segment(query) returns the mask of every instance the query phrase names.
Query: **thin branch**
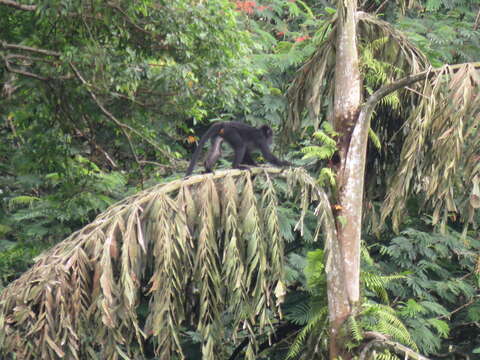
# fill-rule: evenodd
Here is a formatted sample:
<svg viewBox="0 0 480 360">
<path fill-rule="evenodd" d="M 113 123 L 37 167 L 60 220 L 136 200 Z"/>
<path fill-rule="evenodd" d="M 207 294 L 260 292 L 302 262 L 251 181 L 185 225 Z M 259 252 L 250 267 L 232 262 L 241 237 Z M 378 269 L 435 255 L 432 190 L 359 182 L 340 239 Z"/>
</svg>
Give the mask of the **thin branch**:
<svg viewBox="0 0 480 360">
<path fill-rule="evenodd" d="M 466 303 L 453 310 L 454 311 L 449 312 L 449 314 L 445 315 L 438 316 L 437 319 L 450 319 L 450 316 L 473 304 L 473 303 L 477 301 L 478 297 L 479 296 L 476 296 Z"/>
<path fill-rule="evenodd" d="M 388 0 L 385 0 L 377 9 L 374 13 L 374 14 L 378 14 L 383 8 L 386 4 L 387 4 Z"/>
<path fill-rule="evenodd" d="M 50 60 L 47 58 L 33 57 L 25 55 L 17 54 L 9 54 L 5 56 L 7 57 L 5 58 L 12 59 L 18 59 L 25 60 L 33 62 L 40 61 L 38 62 L 43 62 L 51 64 L 59 64 L 59 62 L 57 61 Z"/>
<path fill-rule="evenodd" d="M 407 86 L 419 81 L 424 80 L 433 76 L 438 72 L 443 70 L 443 68 L 438 68 L 434 69 L 430 68 L 426 70 L 417 74 L 407 76 L 403 78 L 381 87 L 381 88 L 374 92 L 363 105 L 358 119 L 361 119 L 369 124 L 370 118 L 376 105 L 382 98 L 399 89 Z M 463 64 L 450 65 L 450 69 L 454 71 L 457 70 L 466 65 L 467 64 Z M 480 62 L 474 62 L 469 64 L 476 68 L 480 68 Z"/>
<path fill-rule="evenodd" d="M 85 85 L 86 89 L 94 101 L 107 118 L 114 122 L 125 134 L 127 134 L 123 131 L 128 130 L 139 137 L 144 140 L 151 145 L 165 156 L 171 159 L 171 155 L 167 153 L 164 149 L 162 149 L 153 141 L 147 138 L 142 134 L 138 131 L 130 126 L 119 121 L 113 114 L 109 112 L 99 100 L 95 94 L 91 89 L 89 84 L 85 80 L 71 61 L 69 64 L 78 79 Z M 128 141 L 130 137 L 126 135 Z M 140 164 L 139 160 L 136 162 Z"/>
<path fill-rule="evenodd" d="M 478 13 L 479 14 L 477 14 L 473 28 L 473 30 L 477 30 L 479 26 L 480 22 L 480 9 Z"/>
<path fill-rule="evenodd" d="M 14 44 L 10 44 L 4 41 L 0 41 L 0 48 L 10 49 L 21 50 L 27 51 L 49 56 L 60 57 L 61 53 L 49 50 L 36 48 L 31 47 L 22 45 Z M 1 3 L 2 0 L 0 0 Z"/>
<path fill-rule="evenodd" d="M 129 24 L 139 31 L 152 36 L 155 35 L 150 32 L 146 30 L 134 22 L 125 12 L 121 7 L 115 4 L 108 2 L 107 3 L 108 6 L 122 14 Z"/>
<path fill-rule="evenodd" d="M 91 90 L 89 85 L 82 76 L 72 62 L 69 62 L 69 64 L 76 76 L 82 83 L 94 101 L 108 119 L 109 119 L 113 122 L 120 128 L 127 140 L 130 148 L 135 160 L 141 169 L 141 165 L 135 149 L 130 137 L 130 134 L 126 131 L 129 130 L 136 133 L 134 129 L 127 125 L 119 121 L 112 113 L 108 111 L 100 101 L 92 90 Z"/>
<path fill-rule="evenodd" d="M 82 136 L 86 138 L 89 142 L 91 144 L 95 147 L 95 149 L 102 153 L 107 160 L 110 164 L 113 169 L 117 169 L 119 167 L 118 166 L 108 153 L 108 152 L 95 142 L 94 138 L 89 136 L 80 130 L 78 127 L 74 126 L 74 128 L 80 136 Z"/>
<path fill-rule="evenodd" d="M 400 355 L 404 356 L 405 359 L 424 360 L 430 360 L 430 359 L 399 343 L 383 338 L 379 338 L 371 341 L 364 347 L 360 355 L 359 360 L 365 360 L 372 347 L 388 348 L 392 350 L 396 353 Z"/>
<path fill-rule="evenodd" d="M 381 88 L 371 95 L 367 103 L 371 101 L 376 103 L 382 98 L 387 95 L 403 87 L 428 78 L 432 76 L 436 73 L 443 70 L 443 68 L 437 68 L 435 69 L 428 69 L 420 73 L 413 75 L 408 76 L 396 81 Z M 474 62 L 470 63 L 465 63 L 453 65 L 450 65 L 449 68 L 454 71 L 459 69 L 468 64 L 469 64 L 476 68 L 480 68 L 480 62 Z"/>
<path fill-rule="evenodd" d="M 5 116 L 5 120 L 12 132 L 14 139 L 18 138 L 20 143 L 24 144 L 25 142 L 21 135 L 18 135 L 16 129 L 16 128 L 11 116 Z M 17 146 L 18 147 L 19 147 L 18 143 Z"/>
<path fill-rule="evenodd" d="M 27 5 L 19 3 L 14 1 L 8 0 L 0 0 L 0 5 L 5 5 L 19 10 L 28 11 L 35 11 L 37 7 L 37 5 Z"/>
<path fill-rule="evenodd" d="M 7 71 L 29 77 L 39 80 L 46 81 L 53 79 L 64 80 L 72 79 L 72 75 L 68 75 L 55 77 L 50 76 L 46 77 L 24 70 L 19 69 L 17 68 L 13 68 L 9 60 L 12 59 L 18 59 L 27 60 L 32 62 L 39 61 L 54 64 L 54 62 L 47 59 L 45 59 L 17 54 L 9 54 L 3 57 Z M 33 64 L 22 64 L 25 66 L 30 66 Z"/>
<path fill-rule="evenodd" d="M 140 160 L 141 165 L 142 164 L 149 165 L 153 165 L 160 168 L 168 169 L 172 169 L 173 167 L 172 165 L 162 164 L 158 162 L 145 160 Z"/>
<path fill-rule="evenodd" d="M 26 71 L 18 69 L 14 69 L 9 62 L 7 57 L 3 56 L 1 57 L 3 58 L 7 71 L 29 77 L 39 80 L 43 81 L 47 81 L 49 79 L 39 75 Z"/>
</svg>

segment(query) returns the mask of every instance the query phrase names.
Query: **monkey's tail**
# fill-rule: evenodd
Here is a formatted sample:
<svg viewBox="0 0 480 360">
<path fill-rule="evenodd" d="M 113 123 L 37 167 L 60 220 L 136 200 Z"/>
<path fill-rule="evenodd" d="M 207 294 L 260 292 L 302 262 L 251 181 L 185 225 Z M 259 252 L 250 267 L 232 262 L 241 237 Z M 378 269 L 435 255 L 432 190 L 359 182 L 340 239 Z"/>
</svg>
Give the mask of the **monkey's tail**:
<svg viewBox="0 0 480 360">
<path fill-rule="evenodd" d="M 187 176 L 191 175 L 197 162 L 204 144 L 212 137 L 213 137 L 219 134 L 223 128 L 223 123 L 213 123 L 207 131 L 201 138 L 198 144 L 196 149 L 193 154 L 188 168 L 186 172 L 185 176 Z"/>
</svg>

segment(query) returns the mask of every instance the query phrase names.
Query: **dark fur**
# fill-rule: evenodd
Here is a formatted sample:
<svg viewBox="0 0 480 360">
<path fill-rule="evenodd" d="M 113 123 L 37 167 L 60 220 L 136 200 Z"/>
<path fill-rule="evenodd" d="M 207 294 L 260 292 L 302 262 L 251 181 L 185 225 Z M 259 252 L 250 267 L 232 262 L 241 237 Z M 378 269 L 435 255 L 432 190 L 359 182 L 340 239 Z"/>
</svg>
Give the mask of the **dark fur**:
<svg viewBox="0 0 480 360">
<path fill-rule="evenodd" d="M 207 132 L 202 136 L 194 153 L 185 176 L 191 175 L 202 149 L 203 145 L 211 138 L 211 147 L 208 153 L 205 163 L 206 172 L 211 172 L 213 166 L 221 155 L 221 145 L 224 140 L 234 149 L 234 159 L 232 165 L 233 168 L 246 168 L 240 164 L 256 165 L 250 153 L 256 149 L 260 150 L 265 159 L 272 164 L 279 166 L 287 166 L 291 163 L 279 159 L 272 154 L 269 147 L 272 143 L 273 137 L 273 131 L 269 126 L 263 125 L 258 128 L 239 122 L 219 122 L 211 125 Z"/>
</svg>

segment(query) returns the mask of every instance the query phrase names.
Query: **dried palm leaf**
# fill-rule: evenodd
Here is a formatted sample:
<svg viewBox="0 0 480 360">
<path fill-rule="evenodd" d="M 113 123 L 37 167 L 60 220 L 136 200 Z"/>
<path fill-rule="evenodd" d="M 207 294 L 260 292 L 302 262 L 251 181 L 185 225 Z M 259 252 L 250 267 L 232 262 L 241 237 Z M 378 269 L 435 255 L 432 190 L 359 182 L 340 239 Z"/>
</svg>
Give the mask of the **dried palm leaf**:
<svg viewBox="0 0 480 360">
<path fill-rule="evenodd" d="M 182 358 L 180 326 L 186 323 L 196 328 L 203 337 L 202 354 L 205 359 L 218 358 L 223 332 L 220 316 L 226 311 L 232 313 L 235 337 L 244 328 L 249 335 L 248 357 L 254 359 L 257 345 L 255 341 L 256 332 L 269 326 L 271 313 L 277 311 L 285 293 L 283 262 L 283 244 L 277 212 L 278 192 L 272 176 L 286 177 L 290 196 L 298 198 L 302 205 L 298 228 L 302 228 L 303 217 L 312 202 L 318 202 L 317 211 L 321 224 L 328 234 L 334 234 L 333 219 L 327 197 L 303 169 L 282 170 L 267 168 L 255 168 L 250 171 L 230 170 L 162 184 L 125 199 L 98 216 L 95 221 L 75 233 L 41 256 L 33 267 L 5 289 L 0 296 L 0 355 L 14 354 L 18 359 L 129 359 L 142 357 L 145 342 L 153 340 L 157 357 L 164 359 Z M 145 319 L 139 319 L 139 306 L 148 302 L 148 312 Z M 188 314 L 195 304 L 199 305 L 198 316 Z"/>
<path fill-rule="evenodd" d="M 335 50 L 336 28 L 337 19 L 333 18 L 328 25 L 329 34 L 313 55 L 298 71 L 288 91 L 289 109 L 289 117 L 284 126 L 284 134 L 288 135 L 308 125 L 313 125 L 316 129 L 322 121 L 321 114 L 332 114 L 333 109 L 334 77 L 336 58 Z M 429 64 L 422 52 L 399 31 L 390 24 L 370 14 L 357 12 L 357 28 L 358 38 L 368 44 L 380 39 L 386 39 L 381 41 L 382 46 L 377 53 L 378 60 L 393 65 L 386 74 L 387 82 L 392 82 L 405 74 L 416 73 L 427 68 Z M 304 119 L 305 110 L 309 113 L 308 119 Z"/>
<path fill-rule="evenodd" d="M 433 223 L 445 223 L 450 215 L 455 216 L 460 215 L 466 225 L 474 220 L 474 207 L 470 201 L 475 191 L 475 180 L 480 174 L 480 92 L 480 77 L 477 64 L 447 65 L 433 72 L 424 83 L 422 93 L 417 106 L 406 122 L 407 134 L 402 148 L 400 166 L 393 178 L 386 200 L 382 208 L 382 221 L 391 213 L 394 227 L 398 229 L 408 196 L 412 193 L 420 194 L 424 201 L 424 205 L 433 210 Z"/>
</svg>

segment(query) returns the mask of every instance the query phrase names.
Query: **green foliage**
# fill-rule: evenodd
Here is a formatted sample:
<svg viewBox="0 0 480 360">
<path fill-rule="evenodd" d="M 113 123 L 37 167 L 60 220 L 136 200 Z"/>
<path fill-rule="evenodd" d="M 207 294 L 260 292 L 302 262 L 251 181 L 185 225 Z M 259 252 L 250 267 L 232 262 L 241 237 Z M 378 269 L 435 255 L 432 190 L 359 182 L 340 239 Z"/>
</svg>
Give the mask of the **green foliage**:
<svg viewBox="0 0 480 360">
<path fill-rule="evenodd" d="M 2 286 L 15 278 L 30 265 L 39 252 L 92 220 L 114 201 L 141 188 L 143 184 L 171 180 L 181 168 L 186 146 L 190 152 L 194 127 L 208 119 L 245 119 L 255 125 L 269 123 L 286 131 L 275 140 L 283 142 L 291 136 L 286 118 L 286 93 L 299 66 L 316 63 L 309 57 L 328 40 L 336 10 L 310 0 L 208 1 L 178 0 L 153 2 L 44 0 L 34 2 L 37 11 L 21 11 L 1 5 L 0 74 L 2 85 L 0 135 L 0 269 Z M 199 331 L 180 331 L 181 341 L 191 342 L 192 358 L 198 358 L 202 345 L 212 354 L 212 344 L 222 336 L 231 339 L 241 324 L 240 336 L 254 339 L 259 335 L 250 318 L 232 322 L 231 314 L 244 316 L 251 309 L 263 323 L 279 320 L 249 304 L 242 309 L 238 305 L 250 289 L 234 279 L 248 274 L 250 285 L 258 280 L 264 286 L 254 295 L 273 294 L 284 297 L 284 283 L 269 288 L 265 284 L 278 269 L 262 262 L 265 257 L 280 258 L 283 249 L 277 239 L 283 239 L 289 253 L 284 271 L 286 282 L 296 300 L 282 307 L 287 321 L 304 326 L 289 353 L 291 358 L 314 349 L 325 350 L 328 324 L 323 254 L 319 249 L 302 256 L 303 240 L 310 243 L 317 239 L 315 215 L 306 207 L 284 199 L 289 184 L 277 182 L 282 201 L 277 201 L 264 183 L 265 193 L 247 198 L 243 206 L 261 203 L 260 212 L 246 211 L 240 215 L 246 224 L 237 224 L 232 206 L 225 221 L 231 234 L 217 243 L 211 228 L 203 228 L 201 254 L 195 265 L 205 283 L 216 284 L 225 280 L 236 286 L 230 294 L 232 306 L 220 316 L 216 302 L 224 301 L 205 286 L 193 289 L 202 300 L 200 313 L 181 308 L 176 319 L 167 301 L 176 301 L 184 295 L 160 298 L 165 301 L 156 312 L 164 323 L 163 334 L 176 321 L 187 322 L 200 315 L 202 319 L 217 318 Z M 446 236 L 408 229 L 375 254 L 376 246 L 362 249 L 362 283 L 365 302 L 360 314 L 346 323 L 354 348 L 361 342 L 363 330 L 379 330 L 408 345 L 412 334 L 422 353 L 446 353 L 450 347 L 470 356 L 480 350 L 478 327 L 470 325 L 480 321 L 478 258 L 478 239 L 461 238 L 449 230 Z M 377 15 L 394 23 L 426 54 L 433 65 L 479 59 L 480 36 L 475 24 L 479 1 L 459 0 L 415 0 L 395 2 L 373 1 L 364 2 L 366 12 L 382 5 Z M 414 49 L 387 26 L 363 19 L 359 23 L 362 74 L 368 95 L 386 83 L 426 64 Z M 380 156 L 371 159 L 375 173 L 367 176 L 373 189 L 366 197 L 379 199 L 393 167 L 397 167 L 402 135 L 412 128 L 404 125 L 404 110 L 417 107 L 418 103 L 405 101 L 402 94 L 394 93 L 383 99 L 368 135 Z M 335 64 L 325 47 L 324 72 L 308 73 L 308 65 L 299 72 L 315 82 L 314 93 L 322 100 L 315 117 L 291 126 L 314 139 L 299 139 L 305 160 L 323 164 L 336 152 L 336 135 L 326 121 L 318 131 L 316 121 L 325 119 L 333 106 L 327 84 L 333 84 L 327 70 Z M 127 268 L 140 256 L 131 249 L 113 244 L 102 254 L 102 262 L 117 251 L 133 256 L 121 258 L 121 269 Z M 131 291 L 137 284 L 129 272 L 124 272 L 119 282 L 126 288 L 122 306 L 135 298 Z M 472 159 L 476 159 L 477 127 L 472 122 L 467 129 L 453 129 L 454 134 L 470 134 Z M 330 167 L 319 166 L 318 184 L 335 186 L 335 175 Z M 163 264 L 165 272 L 186 273 L 172 264 L 182 251 L 174 246 Z M 217 244 L 226 245 L 225 277 L 218 278 L 220 256 L 214 256 Z M 239 225 L 252 235 L 243 253 L 237 246 Z M 24 45 L 60 54 L 45 55 L 4 45 Z M 172 293 L 183 280 L 179 275 L 173 283 L 158 283 L 166 293 Z M 104 273 L 101 286 L 118 281 L 116 272 Z M 272 243 L 265 247 L 259 228 L 268 227 Z M 219 209 L 202 208 L 198 216 L 204 221 Z M 455 196 L 442 209 L 469 203 Z M 149 304 L 141 301 L 143 321 L 148 317 Z M 396 356 L 382 351 L 375 358 L 392 360 Z M 242 261 L 268 275 L 242 269 Z M 450 159 L 438 172 L 440 179 L 449 168 Z M 83 268 L 78 273 L 88 278 L 94 269 Z M 456 152 L 445 146 L 435 146 L 451 155 Z M 472 179 L 455 178 L 456 187 Z M 88 293 L 77 281 L 71 288 Z M 101 305 L 113 309 L 107 295 Z M 127 343 L 116 349 L 124 357 Z M 170 345 L 179 339 L 162 337 Z M 81 262 L 83 254 L 77 248 L 76 259 Z M 465 167 L 458 167 L 457 174 L 466 174 Z M 140 228 L 123 229 L 131 235 Z M 392 45 L 392 39 L 403 44 L 401 48 Z M 339 224 L 346 224 L 346 217 L 339 217 Z M 114 309 L 102 321 L 117 314 Z M 253 340 L 248 351 L 253 358 Z M 296 221 L 301 212 L 302 226 Z M 474 163 L 472 174 L 479 169 Z"/>
<path fill-rule="evenodd" d="M 274 125 L 282 126 L 285 116 L 287 103 L 284 94 L 288 87 L 290 78 L 301 64 L 310 56 L 315 49 L 315 45 L 323 35 L 322 25 L 325 23 L 321 16 L 319 11 L 314 11 L 315 3 L 311 4 L 307 1 L 271 0 L 261 0 L 252 2 L 239 1 L 243 6 L 237 5 L 237 9 L 244 13 L 243 25 L 251 34 L 254 41 L 254 54 L 252 65 L 253 69 L 261 74 L 262 82 L 254 85 L 259 98 L 254 99 L 245 116 L 249 121 L 255 124 L 262 124 L 266 121 Z"/>
<path fill-rule="evenodd" d="M 409 330 L 392 306 L 369 302 L 363 303 L 363 306 L 360 315 L 362 326 L 365 330 L 374 331 L 391 336 L 395 340 L 408 346 L 415 350 L 418 350 L 416 343 L 417 339 L 410 328 Z"/>
<path fill-rule="evenodd" d="M 8 181 L 9 193 L 0 194 L 0 198 L 3 210 L 0 214 L 0 223 L 9 224 L 9 231 L 4 235 L 7 239 L 25 242 L 38 241 L 55 243 L 58 239 L 66 236 L 78 227 L 92 220 L 97 213 L 104 210 L 114 202 L 125 195 L 126 178 L 119 172 L 104 173 L 97 166 L 81 156 L 66 160 L 66 167 L 59 172 L 46 174 L 34 174 L 19 176 L 13 179 L 0 177 L 0 181 Z M 38 196 L 22 195 L 25 193 L 34 193 Z"/>
<path fill-rule="evenodd" d="M 40 252 L 46 249 L 46 245 L 36 244 L 37 243 L 19 244 L 12 243 L 5 241 L 0 241 L 0 291 L 7 284 L 24 272 L 32 265 L 34 257 L 40 254 Z"/>
<path fill-rule="evenodd" d="M 326 282 L 324 260 L 324 251 L 319 249 L 312 251 L 307 252 L 307 264 L 304 270 L 307 281 L 308 288 L 314 296 L 324 296 L 325 294 Z"/>
<path fill-rule="evenodd" d="M 411 11 L 407 15 L 398 19 L 398 24 L 402 30 L 408 35 L 410 39 L 416 43 L 429 58 L 433 65 L 438 67 L 445 63 L 451 64 L 478 60 L 479 56 L 480 42 L 480 35 L 478 31 L 475 27 L 475 23 L 478 10 L 478 2 L 467 0 L 459 0 L 455 1 L 447 0 L 429 0 L 422 6 L 418 7 L 418 11 Z"/>
<path fill-rule="evenodd" d="M 402 69 L 389 62 L 381 60 L 380 52 L 385 51 L 385 47 L 388 40 L 387 37 L 381 37 L 379 38 L 361 45 L 360 54 L 360 70 L 364 78 L 364 85 L 366 92 L 370 95 L 382 85 L 384 85 L 399 77 L 403 73 Z M 400 105 L 400 101 L 398 92 L 393 92 L 381 99 L 381 103 L 394 109 L 397 109 Z M 380 141 L 375 141 L 376 146 Z"/>
<path fill-rule="evenodd" d="M 239 14 L 228 0 L 201 2 L 189 0 L 150 2 L 117 1 L 113 3 L 94 0 L 87 3 L 80 1 L 46 0 L 33 3 L 34 11 L 25 11 L 1 4 L 0 28 L 5 29 L 0 36 L 0 76 L 2 85 L 0 135 L 0 239 L 29 245 L 33 242 L 53 244 L 90 221 L 113 202 L 142 187 L 145 181 L 158 182 L 154 175 L 164 175 L 180 168 L 186 135 L 192 133 L 191 126 L 220 111 L 241 112 L 247 108 L 253 94 L 252 87 L 259 82 L 251 65 L 251 43 L 249 32 L 242 30 L 238 20 Z"/>
<path fill-rule="evenodd" d="M 330 160 L 337 150 L 335 138 L 339 135 L 333 128 L 331 124 L 327 122 L 322 122 L 321 129 L 313 133 L 314 140 L 320 141 L 321 145 L 309 145 L 302 148 L 301 151 L 304 154 L 303 159 L 314 159 L 316 162 L 324 160 Z M 319 170 L 319 174 L 317 180 L 320 186 L 327 186 L 325 185 L 335 186 L 336 182 L 335 175 L 332 169 L 328 167 L 324 167 Z"/>
<path fill-rule="evenodd" d="M 308 322 L 305 327 L 304 326 L 295 339 L 294 343 L 290 347 L 289 351 L 286 358 L 287 360 L 299 358 L 298 357 L 301 353 L 305 351 L 309 351 L 309 349 L 304 346 L 304 344 L 309 336 L 313 336 L 322 337 L 327 337 L 327 326 L 328 318 L 327 307 L 325 306 L 321 311 L 317 311 L 315 314 L 311 314 Z"/>
<path fill-rule="evenodd" d="M 413 349 L 417 349 L 409 330 L 402 321 L 398 312 L 390 305 L 387 293 L 389 288 L 393 284 L 398 287 L 398 281 L 405 281 L 406 277 L 404 274 L 394 275 L 380 275 L 378 266 L 368 252 L 366 247 L 362 247 L 362 260 L 367 264 L 367 270 L 362 272 L 361 276 L 366 298 L 357 316 L 350 316 L 344 326 L 348 337 L 347 346 L 353 350 L 362 344 L 364 331 L 374 331 L 389 336 L 394 340 L 409 346 Z M 324 252 L 318 249 L 307 253 L 307 264 L 304 269 L 306 280 L 306 285 L 311 294 L 310 303 L 298 301 L 295 305 L 290 307 L 286 317 L 289 321 L 299 324 L 305 325 L 295 339 L 288 354 L 287 359 L 295 359 L 301 354 L 307 357 L 314 351 L 304 344 L 315 338 L 315 342 L 326 346 L 327 325 L 326 283 L 324 259 Z M 384 356 L 386 358 L 395 356 L 387 351 Z M 379 303 L 374 300 L 375 296 L 385 303 Z M 439 328 L 444 324 L 434 323 Z M 321 349 L 326 352 L 326 347 Z"/>
<path fill-rule="evenodd" d="M 403 286 L 389 286 L 388 289 L 392 296 L 402 299 L 396 307 L 399 315 L 410 330 L 411 334 L 422 353 L 439 353 L 451 347 L 463 353 L 469 353 L 478 345 L 478 341 L 470 339 L 478 338 L 479 334 L 478 330 L 470 330 L 471 336 L 455 340 L 455 334 L 467 324 L 478 319 L 478 309 L 480 305 L 476 294 L 478 286 L 475 275 L 480 244 L 478 240 L 464 236 L 450 229 L 444 234 L 433 232 L 429 233 L 409 228 L 403 231 L 391 241 L 390 245 L 381 247 L 381 253 L 386 257 L 385 262 L 379 263 L 386 269 L 398 271 L 408 270 L 407 278 Z"/>
<path fill-rule="evenodd" d="M 164 166 L 182 156 L 184 135 L 192 131 L 190 126 L 221 110 L 231 112 L 246 108 L 252 95 L 251 86 L 257 82 L 252 71 L 249 58 L 251 44 L 248 33 L 238 28 L 237 15 L 230 1 L 218 0 L 201 3 L 189 0 L 162 1 L 158 3 L 121 1 L 107 4 L 96 0 L 86 6 L 80 2 L 48 1 L 35 2 L 35 12 L 21 11 L 2 5 L 2 16 L 0 27 L 10 31 L 2 33 L 2 55 L 9 59 L 9 63 L 1 62 L 0 75 L 5 81 L 8 96 L 2 98 L 1 105 L 9 124 L 1 134 L 16 146 L 17 151 L 10 151 L 20 167 L 25 161 L 23 155 L 30 152 L 39 168 L 46 172 L 55 171 L 72 152 L 91 157 L 104 167 L 120 169 L 137 169 L 153 162 Z M 19 43 L 28 44 L 28 48 L 18 49 Z"/>
</svg>

